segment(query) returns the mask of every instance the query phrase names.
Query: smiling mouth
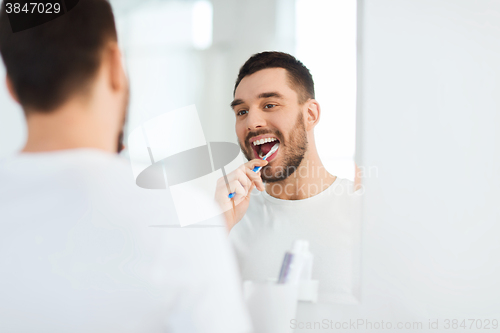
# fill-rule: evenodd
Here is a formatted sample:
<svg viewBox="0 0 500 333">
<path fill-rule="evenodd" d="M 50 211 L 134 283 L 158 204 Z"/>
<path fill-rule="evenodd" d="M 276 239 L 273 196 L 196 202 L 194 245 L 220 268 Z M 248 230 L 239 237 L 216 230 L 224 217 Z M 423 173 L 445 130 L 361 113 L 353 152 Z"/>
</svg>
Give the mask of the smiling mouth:
<svg viewBox="0 0 500 333">
<path fill-rule="evenodd" d="M 251 143 L 252 148 L 254 153 L 254 157 L 262 159 L 272 148 L 275 144 L 281 142 L 276 138 L 266 138 L 264 139 L 258 140 Z M 273 159 L 270 157 L 272 157 L 278 152 L 274 152 L 268 159 L 268 160 Z"/>
</svg>

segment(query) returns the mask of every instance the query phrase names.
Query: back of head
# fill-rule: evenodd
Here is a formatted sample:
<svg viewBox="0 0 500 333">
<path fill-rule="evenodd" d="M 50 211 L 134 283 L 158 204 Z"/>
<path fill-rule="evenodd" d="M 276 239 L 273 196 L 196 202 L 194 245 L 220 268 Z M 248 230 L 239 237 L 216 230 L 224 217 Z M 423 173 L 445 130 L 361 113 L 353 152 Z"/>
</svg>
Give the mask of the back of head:
<svg viewBox="0 0 500 333">
<path fill-rule="evenodd" d="M 112 8 L 107 0 L 81 0 L 74 8 L 65 14 L 51 21 L 13 34 L 6 11 L 5 2 L 2 6 L 0 14 L 0 51 L 12 88 L 24 110 L 35 110 L 39 112 L 49 112 L 61 105 L 71 97 L 77 94 L 84 94 L 89 90 L 92 80 L 97 73 L 101 62 L 101 56 L 105 46 L 108 42 L 117 40 L 117 36 Z"/>
</svg>

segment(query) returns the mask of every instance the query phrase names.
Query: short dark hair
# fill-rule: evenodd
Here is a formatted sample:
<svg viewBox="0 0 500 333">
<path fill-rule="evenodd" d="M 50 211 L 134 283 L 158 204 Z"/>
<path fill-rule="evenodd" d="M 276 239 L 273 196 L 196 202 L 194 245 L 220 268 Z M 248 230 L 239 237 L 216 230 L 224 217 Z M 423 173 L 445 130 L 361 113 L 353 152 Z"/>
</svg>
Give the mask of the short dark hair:
<svg viewBox="0 0 500 333">
<path fill-rule="evenodd" d="M 309 70 L 298 60 L 293 56 L 286 53 L 274 51 L 267 51 L 252 55 L 240 69 L 234 88 L 233 94 L 243 78 L 263 69 L 272 68 L 283 68 L 287 71 L 291 86 L 291 87 L 297 91 L 300 105 L 310 99 L 315 99 L 314 82 Z"/>
<path fill-rule="evenodd" d="M 84 92 L 88 89 L 100 66 L 105 45 L 111 41 L 117 41 L 117 36 L 114 18 L 110 4 L 107 0 L 81 0 L 74 8 L 65 14 L 53 20 L 38 26 L 22 31 L 13 33 L 6 12 L 5 1 L 2 5 L 0 15 L 0 52 L 14 90 L 23 108 L 32 108 L 42 112 L 48 112 L 59 106 L 75 93 Z"/>
</svg>

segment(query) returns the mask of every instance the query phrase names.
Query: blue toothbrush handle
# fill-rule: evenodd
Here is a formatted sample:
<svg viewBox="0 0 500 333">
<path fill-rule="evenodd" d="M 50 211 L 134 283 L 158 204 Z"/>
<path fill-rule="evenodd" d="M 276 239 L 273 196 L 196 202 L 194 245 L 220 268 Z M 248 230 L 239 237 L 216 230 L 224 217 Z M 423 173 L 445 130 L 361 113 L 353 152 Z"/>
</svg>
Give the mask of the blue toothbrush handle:
<svg viewBox="0 0 500 333">
<path fill-rule="evenodd" d="M 257 173 L 258 172 L 259 172 L 262 167 L 260 166 L 256 166 L 255 168 L 254 166 L 253 172 Z"/>
<path fill-rule="evenodd" d="M 262 167 L 261 166 L 257 166 L 253 168 L 253 172 L 257 172 L 255 173 L 259 172 Z M 236 195 L 236 192 L 233 192 L 229 194 L 228 197 L 229 198 L 231 199 L 232 198 Z"/>
</svg>

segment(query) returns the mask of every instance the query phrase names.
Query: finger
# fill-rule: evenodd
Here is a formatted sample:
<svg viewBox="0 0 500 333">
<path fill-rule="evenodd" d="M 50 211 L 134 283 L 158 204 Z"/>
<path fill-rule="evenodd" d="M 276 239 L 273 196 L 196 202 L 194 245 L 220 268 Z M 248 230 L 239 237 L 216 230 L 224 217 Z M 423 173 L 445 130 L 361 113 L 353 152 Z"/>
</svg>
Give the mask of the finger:
<svg viewBox="0 0 500 333">
<path fill-rule="evenodd" d="M 249 198 L 251 195 L 252 190 L 255 188 L 255 184 L 253 182 L 252 185 L 246 197 Z"/>
<path fill-rule="evenodd" d="M 235 204 L 239 203 L 242 199 L 246 197 L 248 192 L 242 185 L 239 181 L 236 180 L 230 183 L 229 183 L 232 193 L 235 193 L 235 196 L 233 198 Z"/>
<path fill-rule="evenodd" d="M 253 170 L 256 166 L 260 166 L 262 167 L 268 164 L 268 160 L 254 159 L 244 164 L 247 169 Z"/>
<path fill-rule="evenodd" d="M 246 196 L 244 197 L 242 196 L 234 199 L 237 199 L 233 201 L 235 205 L 236 206 L 237 206 L 242 202 L 245 200 L 250 200 L 251 194 L 252 196 L 252 191 L 255 187 L 255 185 L 253 183 L 249 191 L 248 191 Z"/>
<path fill-rule="evenodd" d="M 225 177 L 218 178 L 216 189 L 216 197 L 220 198 L 223 197 L 227 197 L 229 194 L 234 192 L 234 189 L 228 185 L 233 184 L 234 187 L 235 182 L 240 183 L 243 188 L 247 191 L 249 190 L 252 184 L 251 180 L 247 176 L 244 170 L 238 170 L 238 169 L 233 172 Z"/>
<path fill-rule="evenodd" d="M 246 176 L 251 180 L 253 184 L 255 184 L 257 188 L 261 191 L 263 191 L 265 188 L 261 177 L 261 173 L 260 172 L 256 173 L 249 169 L 246 169 Z"/>
<path fill-rule="evenodd" d="M 253 183 L 251 179 L 248 176 L 246 172 L 243 172 L 239 174 L 238 180 L 244 188 L 247 193 L 249 192 L 251 187 Z"/>
<path fill-rule="evenodd" d="M 242 165 L 232 172 L 227 175 L 225 180 L 224 177 L 218 178 L 217 187 L 217 191 L 220 192 L 225 193 L 225 195 L 229 195 L 229 193 L 233 193 L 234 191 L 227 193 L 227 189 L 226 180 L 227 178 L 227 183 L 231 183 L 237 180 L 245 190 L 248 193 L 252 184 L 256 184 L 259 190 L 264 190 L 264 186 L 260 177 L 260 173 L 253 172 L 253 166 L 260 166 L 265 165 L 269 162 L 257 159 L 255 159 Z"/>
<path fill-rule="evenodd" d="M 229 183 L 233 182 L 233 181 L 237 180 L 241 182 L 243 186 L 245 186 L 250 187 L 249 180 L 244 179 L 247 178 L 245 170 L 245 167 L 242 165 L 237 169 L 227 175 L 225 180 L 222 176 L 218 181 L 218 187 L 220 187 L 225 186 L 226 182 Z"/>
</svg>

